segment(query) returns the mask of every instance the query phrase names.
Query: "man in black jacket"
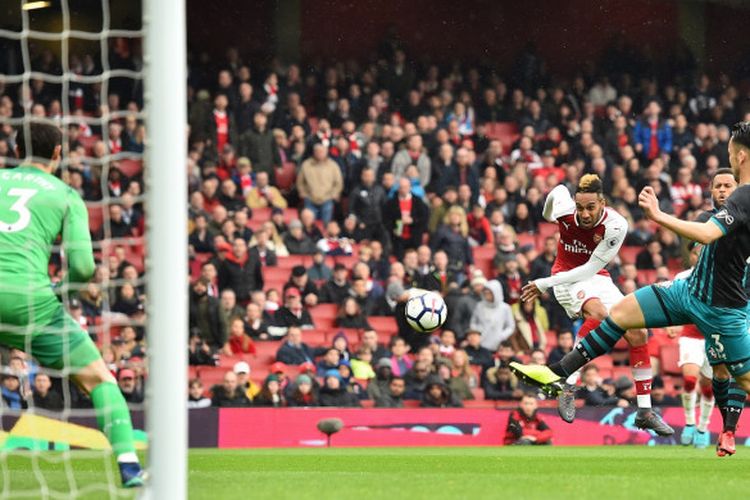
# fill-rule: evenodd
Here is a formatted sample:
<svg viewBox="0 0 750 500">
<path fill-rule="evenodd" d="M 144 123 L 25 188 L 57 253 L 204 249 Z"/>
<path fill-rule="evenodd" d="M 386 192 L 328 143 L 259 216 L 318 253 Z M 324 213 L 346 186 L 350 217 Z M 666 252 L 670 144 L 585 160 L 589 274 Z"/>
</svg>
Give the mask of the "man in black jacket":
<svg viewBox="0 0 750 500">
<path fill-rule="evenodd" d="M 269 180 L 272 185 L 275 183 L 275 167 L 280 164 L 280 156 L 273 135 L 267 126 L 268 119 L 263 112 L 259 111 L 254 114 L 254 126 L 242 134 L 239 139 L 239 152 L 238 156 L 245 156 L 251 159 L 254 172 L 266 172 L 269 176 Z"/>
<path fill-rule="evenodd" d="M 319 406 L 344 407 L 361 407 L 359 400 L 355 394 L 348 392 L 342 381 L 339 371 L 331 369 L 326 372 L 324 378 L 324 386 L 320 389 L 319 398 Z"/>
<path fill-rule="evenodd" d="M 401 377 L 392 377 L 389 382 L 387 391 L 383 394 L 375 398 L 375 407 L 380 408 L 403 408 L 404 406 L 403 398 L 406 386 L 405 380 Z"/>
<path fill-rule="evenodd" d="M 251 405 L 251 404 L 244 391 L 238 384 L 237 375 L 232 371 L 228 371 L 224 377 L 223 384 L 212 387 L 212 406 L 217 407 L 246 407 Z"/>
<path fill-rule="evenodd" d="M 379 184 L 376 184 L 376 172 L 368 167 L 362 170 L 360 177 L 360 183 L 353 188 L 349 196 L 350 202 L 350 212 L 357 217 L 357 222 L 361 233 L 362 239 L 366 239 L 370 240 L 375 239 L 383 243 L 385 239 L 383 227 L 383 218 L 382 211 L 387 199 L 385 191 Z"/>
<path fill-rule="evenodd" d="M 425 203 L 418 197 L 411 195 L 411 181 L 403 176 L 399 181 L 399 187 L 396 195 L 385 204 L 383 215 L 384 223 L 391 238 L 393 249 L 393 253 L 397 259 L 402 259 L 405 249 L 415 249 L 421 245 L 423 236 L 427 229 L 429 210 Z"/>
<path fill-rule="evenodd" d="M 335 263 L 332 278 L 322 285 L 319 295 L 319 301 L 322 303 L 327 303 L 342 304 L 344 300 L 350 295 L 350 284 L 347 279 L 348 269 L 341 263 Z"/>
<path fill-rule="evenodd" d="M 193 284 L 190 295 L 189 310 L 189 324 L 191 331 L 197 333 L 205 344 L 207 344 L 214 352 L 222 348 L 226 341 L 226 336 L 225 327 L 222 316 L 220 312 L 220 304 L 218 299 L 207 294 L 208 286 L 208 279 L 202 276 Z"/>
<path fill-rule="evenodd" d="M 302 340 L 302 330 L 297 326 L 290 326 L 287 333 L 287 337 L 285 342 L 279 349 L 276 355 L 276 360 L 287 365 L 300 365 L 304 363 L 314 363 L 315 352 L 306 344 Z"/>
<path fill-rule="evenodd" d="M 249 250 L 250 257 L 261 264 L 261 266 L 276 266 L 278 262 L 277 256 L 274 250 L 268 247 L 269 233 L 264 229 L 259 229 L 254 235 L 256 243 Z"/>
<path fill-rule="evenodd" d="M 36 373 L 34 381 L 33 400 L 35 408 L 51 411 L 61 411 L 64 406 L 62 398 L 58 393 L 51 388 L 51 382 L 49 376 L 45 373 Z"/>
<path fill-rule="evenodd" d="M 481 346 L 481 332 L 475 330 L 471 330 L 466 333 L 467 344 L 464 348 L 469 358 L 470 365 L 478 365 L 485 369 L 493 364 L 493 353 L 488 349 Z"/>
<path fill-rule="evenodd" d="M 238 302 L 243 303 L 248 301 L 252 292 L 263 288 L 263 280 L 260 262 L 250 254 L 248 253 L 247 244 L 242 238 L 237 238 L 233 241 L 232 250 L 221 263 L 218 276 L 219 286 L 221 289 L 230 288 L 234 290 Z"/>
</svg>

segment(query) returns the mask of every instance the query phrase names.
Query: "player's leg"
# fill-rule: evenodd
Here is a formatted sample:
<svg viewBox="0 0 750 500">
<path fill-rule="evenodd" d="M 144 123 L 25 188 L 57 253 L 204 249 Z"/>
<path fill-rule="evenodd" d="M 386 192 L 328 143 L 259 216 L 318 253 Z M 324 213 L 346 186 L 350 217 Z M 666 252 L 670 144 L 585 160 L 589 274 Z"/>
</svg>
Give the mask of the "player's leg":
<svg viewBox="0 0 750 500">
<path fill-rule="evenodd" d="M 43 333 L 35 335 L 31 343 L 32 355 L 37 358 L 41 365 L 56 369 L 68 368 L 71 372 L 71 379 L 80 387 L 90 395 L 97 417 L 98 426 L 110 442 L 120 468 L 123 485 L 127 487 L 139 486 L 143 484 L 143 476 L 135 450 L 135 444 L 130 413 L 125 400 L 114 378 L 105 365 L 98 350 L 87 333 L 83 332 L 77 322 L 60 307 L 60 311 Z"/>
<path fill-rule="evenodd" d="M 692 445 L 696 428 L 695 409 L 697 398 L 696 390 L 700 368 L 697 364 L 690 362 L 683 362 L 681 368 L 683 379 L 683 391 L 681 395 L 681 399 L 685 418 L 685 425 L 681 434 L 680 440 L 682 445 Z M 680 358 L 683 359 L 683 341 L 690 340 L 684 337 L 680 339 Z"/>
<path fill-rule="evenodd" d="M 712 385 L 712 375 L 710 366 L 706 360 L 701 368 L 699 379 L 700 405 L 699 416 L 693 441 L 693 445 L 697 448 L 707 448 L 710 444 L 710 432 L 708 432 L 708 427 L 714 406 L 714 399 Z"/>
</svg>

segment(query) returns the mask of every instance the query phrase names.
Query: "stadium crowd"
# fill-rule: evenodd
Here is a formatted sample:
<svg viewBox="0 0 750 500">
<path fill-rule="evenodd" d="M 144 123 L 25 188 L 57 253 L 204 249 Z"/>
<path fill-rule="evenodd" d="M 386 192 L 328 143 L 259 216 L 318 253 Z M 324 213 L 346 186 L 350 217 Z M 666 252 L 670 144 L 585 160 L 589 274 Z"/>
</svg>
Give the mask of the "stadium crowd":
<svg viewBox="0 0 750 500">
<path fill-rule="evenodd" d="M 697 74 L 688 54 L 655 76 L 653 65 L 632 49 L 609 48 L 599 64 L 564 79 L 546 74 L 538 53 L 527 49 L 507 76 L 483 66 L 416 64 L 402 46 L 389 46 L 376 60 L 304 66 L 273 61 L 266 69 L 244 60 L 237 48 L 229 48 L 223 61 L 192 57 L 189 72 L 189 147 L 186 164 L 189 187 L 190 319 L 190 406 L 355 406 L 400 407 L 412 400 L 425 407 L 457 407 L 471 399 L 520 400 L 525 391 L 506 366 L 515 358 L 555 361 L 572 348 L 577 322 L 571 322 L 549 293 L 536 303 L 519 303 L 520 289 L 529 280 L 550 275 L 557 248 L 556 229 L 541 219 L 545 195 L 560 182 L 573 189 L 582 173 L 596 173 L 603 179 L 609 204 L 629 221 L 628 250 L 607 268 L 624 293 L 652 281 L 667 280 L 682 268 L 683 244 L 672 233 L 654 228 L 638 208 L 637 194 L 643 186 L 653 186 L 664 210 L 690 219 L 711 205 L 706 185 L 713 171 L 727 164 L 728 125 L 750 117 L 750 97 L 725 74 Z M 141 164 L 130 157 L 142 152 L 145 132 L 138 113 L 142 105 L 140 84 L 117 78 L 104 97 L 96 85 L 71 85 L 70 96 L 60 96 L 60 87 L 33 79 L 29 94 L 0 82 L 0 115 L 60 117 L 64 98 L 75 116 L 102 116 L 115 111 L 128 111 L 102 128 L 82 120 L 67 127 L 67 165 L 61 176 L 94 207 L 107 203 L 103 218 L 91 210 L 93 239 L 118 238 L 117 243 L 102 246 L 95 280 L 69 302 L 74 316 L 91 329 L 130 403 L 142 401 L 146 344 L 141 326 L 145 301 L 142 253 L 143 218 Z M 617 365 L 628 362 L 626 352 L 585 370 L 579 396 L 587 405 L 634 405 L 632 382 Z M 409 287 L 438 290 L 450 308 L 447 323 L 437 335 L 416 334 L 405 323 L 402 312 Z M 18 378 L 34 363 L 17 350 L 10 354 L 2 384 L 3 402 L 12 408 L 48 398 L 44 377 Z M 109 59 L 113 67 L 138 68 L 138 52 L 125 41 L 113 40 Z M 680 329 L 650 332 L 654 362 Z M 94 55 L 71 56 L 72 71 L 90 75 L 99 72 Z M 40 52 L 33 57 L 35 69 L 56 74 L 61 66 L 50 52 Z M 654 379 L 655 404 L 674 404 L 673 387 Z M 13 151 L 14 131 L 7 125 L 0 132 L 0 158 Z M 102 333 L 114 318 L 113 334 Z"/>
</svg>

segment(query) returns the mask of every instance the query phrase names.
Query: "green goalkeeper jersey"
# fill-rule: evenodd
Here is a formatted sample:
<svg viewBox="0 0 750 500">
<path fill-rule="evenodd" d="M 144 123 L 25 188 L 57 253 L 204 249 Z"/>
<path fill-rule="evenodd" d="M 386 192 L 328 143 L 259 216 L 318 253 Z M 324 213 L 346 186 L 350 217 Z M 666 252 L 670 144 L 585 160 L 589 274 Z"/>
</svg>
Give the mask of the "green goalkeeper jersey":
<svg viewBox="0 0 750 500">
<path fill-rule="evenodd" d="M 67 281 L 72 282 L 86 282 L 92 277 L 95 268 L 88 224 L 88 214 L 81 197 L 61 180 L 34 167 L 22 165 L 14 169 L 0 170 L 0 323 L 25 326 L 30 324 L 47 325 L 60 306 L 51 287 L 48 271 L 48 267 L 52 246 L 62 233 L 62 249 L 68 265 Z"/>
</svg>

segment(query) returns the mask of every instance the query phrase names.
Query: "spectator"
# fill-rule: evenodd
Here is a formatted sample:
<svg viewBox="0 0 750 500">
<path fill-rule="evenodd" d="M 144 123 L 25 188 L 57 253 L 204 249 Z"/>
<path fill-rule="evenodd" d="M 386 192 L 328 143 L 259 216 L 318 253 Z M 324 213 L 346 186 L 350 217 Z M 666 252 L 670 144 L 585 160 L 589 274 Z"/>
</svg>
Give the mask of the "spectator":
<svg viewBox="0 0 750 500">
<path fill-rule="evenodd" d="M 469 231 L 469 244 L 472 246 L 480 246 L 486 244 L 494 244 L 494 236 L 490 225 L 489 220 L 486 216 L 484 208 L 480 204 L 475 204 L 472 209 L 472 211 L 467 217 L 467 223 Z"/>
<path fill-rule="evenodd" d="M 636 258 L 636 268 L 639 270 L 654 270 L 667 262 L 663 252 L 661 242 L 654 237 L 641 252 L 639 252 Z"/>
<path fill-rule="evenodd" d="M 6 368 L 2 377 L 2 385 L 0 388 L 0 393 L 4 406 L 10 409 L 20 410 L 28 408 L 27 396 L 17 374 L 13 373 Z"/>
<path fill-rule="evenodd" d="M 347 279 L 348 269 L 341 263 L 335 263 L 332 278 L 323 285 L 320 290 L 319 299 L 321 303 L 327 303 L 342 304 L 345 299 L 349 297 L 350 285 Z"/>
<path fill-rule="evenodd" d="M 428 361 L 424 360 L 415 361 L 411 370 L 405 374 L 404 378 L 405 378 L 407 385 L 405 399 L 409 399 L 422 400 L 430 378 L 432 374 L 432 360 Z M 431 352 L 428 348 L 426 352 Z"/>
<path fill-rule="evenodd" d="M 337 348 L 333 347 L 329 347 L 322 358 L 318 363 L 316 368 L 318 376 L 324 376 L 327 371 L 331 370 L 337 370 L 340 362 L 342 358 L 341 353 Z"/>
<path fill-rule="evenodd" d="M 269 172 L 257 172 L 255 180 L 255 185 L 249 188 L 246 198 L 246 205 L 252 209 L 264 208 L 269 207 L 283 209 L 287 208 L 287 200 L 275 186 L 269 184 Z"/>
<path fill-rule="evenodd" d="M 493 361 L 493 352 L 482 346 L 481 342 L 482 338 L 482 334 L 479 330 L 473 329 L 469 329 L 466 334 L 466 344 L 464 348 L 469 358 L 470 364 L 482 367 L 484 369 L 492 365 Z"/>
<path fill-rule="evenodd" d="M 287 402 L 289 407 L 313 407 L 318 406 L 318 398 L 316 392 L 314 391 L 311 377 L 305 374 L 299 374 L 295 381 L 295 388 L 291 396 Z"/>
<path fill-rule="evenodd" d="M 316 247 L 315 242 L 306 235 L 303 230 L 303 226 L 300 221 L 296 219 L 290 222 L 288 232 L 283 235 L 283 243 L 290 255 L 313 255 L 316 251 Z"/>
<path fill-rule="evenodd" d="M 347 297 L 340 306 L 335 321 L 335 326 L 339 328 L 370 329 L 371 328 L 357 301 L 352 297 Z"/>
<path fill-rule="evenodd" d="M 397 182 L 405 176 L 407 168 L 412 165 L 416 166 L 418 173 L 419 185 L 423 187 L 428 185 L 430 181 L 431 171 L 431 161 L 424 150 L 422 136 L 415 134 L 408 138 L 407 143 L 407 148 L 400 151 L 394 156 L 391 169 Z"/>
<path fill-rule="evenodd" d="M 452 358 L 452 377 L 461 378 L 467 385 L 471 389 L 479 387 L 479 381 L 475 371 L 471 367 L 468 355 L 464 349 L 457 349 Z"/>
<path fill-rule="evenodd" d="M 196 378 L 190 380 L 188 390 L 188 401 L 187 405 L 188 409 L 197 409 L 210 407 L 212 403 L 210 398 L 205 397 L 203 384 L 201 380 Z"/>
<path fill-rule="evenodd" d="M 352 242 L 347 238 L 341 236 L 341 232 L 339 224 L 335 221 L 329 221 L 326 225 L 326 232 L 325 237 L 319 240 L 316 245 L 317 248 L 328 256 L 351 255 L 353 251 L 352 246 Z"/>
<path fill-rule="evenodd" d="M 404 408 L 404 396 L 406 388 L 406 382 L 402 377 L 396 376 L 391 378 L 387 382 L 387 390 L 385 390 L 374 399 L 376 408 Z"/>
<path fill-rule="evenodd" d="M 200 277 L 193 285 L 191 289 L 189 310 L 190 314 L 189 320 L 189 324 L 191 331 L 196 333 L 204 344 L 210 347 L 211 351 L 215 352 L 223 348 L 226 342 L 226 331 L 223 318 L 220 312 L 220 306 L 219 302 L 216 298 L 207 296 L 207 290 L 208 280 L 204 277 Z"/>
<path fill-rule="evenodd" d="M 637 122 L 633 133 L 636 152 L 640 154 L 643 158 L 650 161 L 656 159 L 662 154 L 669 154 L 672 149 L 672 130 L 670 125 L 666 121 L 662 121 L 660 117 L 661 111 L 661 106 L 655 99 L 651 99 L 645 108 L 643 118 Z"/>
<path fill-rule="evenodd" d="M 263 228 L 255 232 L 253 240 L 251 240 L 251 245 L 249 249 L 249 259 L 260 263 L 261 267 L 268 266 L 276 266 L 278 263 L 277 254 L 271 245 L 269 233 Z"/>
<path fill-rule="evenodd" d="M 485 399 L 496 400 L 510 400 L 519 399 L 524 392 L 518 386 L 518 382 L 506 363 L 501 363 L 499 366 L 488 369 L 486 375 L 483 387 L 485 394 Z"/>
<path fill-rule="evenodd" d="M 286 402 L 281 391 L 280 380 L 278 376 L 274 374 L 271 374 L 266 377 L 262 388 L 256 399 L 252 402 L 254 406 L 265 407 L 282 407 L 286 405 Z"/>
<path fill-rule="evenodd" d="M 376 331 L 372 329 L 367 329 L 362 334 L 362 338 L 360 346 L 368 348 L 372 353 L 373 362 L 377 362 L 382 358 L 390 358 L 391 354 L 386 347 L 378 342 L 378 335 Z"/>
<path fill-rule="evenodd" d="M 216 147 L 212 154 L 217 156 L 224 148 L 228 144 L 236 143 L 236 127 L 233 117 L 228 111 L 229 100 L 225 94 L 219 93 L 214 100 L 214 107 L 209 127 L 213 144 Z"/>
<path fill-rule="evenodd" d="M 383 208 L 386 202 L 386 194 L 384 189 L 380 185 L 376 184 L 376 172 L 370 168 L 364 168 L 360 175 L 360 183 L 353 188 L 350 195 L 350 213 L 356 217 L 359 230 L 363 239 L 385 241 L 385 236 L 383 228 Z"/>
<path fill-rule="evenodd" d="M 285 291 L 290 288 L 295 288 L 300 291 L 303 298 L 303 301 L 306 306 L 313 307 L 318 304 L 318 292 L 317 288 L 309 278 L 306 268 L 300 264 L 292 268 L 292 270 L 289 281 L 284 286 Z"/>
<path fill-rule="evenodd" d="M 288 287 L 284 293 L 284 306 L 279 308 L 274 317 L 275 325 L 281 327 L 300 326 L 304 328 L 314 328 L 313 319 L 303 305 L 299 289 L 295 287 Z"/>
<path fill-rule="evenodd" d="M 449 260 L 449 270 L 456 273 L 458 283 L 462 283 L 464 279 L 466 266 L 470 266 L 474 264 L 473 255 L 468 238 L 469 233 L 466 215 L 462 208 L 455 206 L 449 209 L 445 217 L 443 226 L 441 225 L 431 239 L 431 246 L 433 253 L 443 249 Z"/>
<path fill-rule="evenodd" d="M 489 280 L 485 286 L 482 297 L 482 301 L 476 306 L 470 322 L 470 329 L 481 332 L 481 346 L 491 351 L 497 350 L 499 344 L 510 337 L 515 329 L 515 323 L 512 312 L 511 307 L 503 301 L 503 290 L 501 284 L 496 280 Z"/>
<path fill-rule="evenodd" d="M 340 355 L 340 361 L 348 361 L 352 358 L 349 348 L 349 341 L 346 335 L 343 331 L 339 331 L 339 332 L 335 334 L 332 343 L 332 347 L 338 350 Z"/>
<path fill-rule="evenodd" d="M 229 371 L 224 374 L 223 384 L 214 386 L 211 391 L 213 395 L 212 402 L 212 406 L 217 407 L 247 407 L 251 404 L 244 392 L 238 385 L 237 375 L 233 371 Z"/>
<path fill-rule="evenodd" d="M 302 341 L 302 330 L 297 326 L 289 326 L 286 340 L 279 349 L 276 356 L 276 360 L 284 363 L 288 365 L 299 365 L 308 362 L 313 362 L 315 353 L 309 346 Z"/>
<path fill-rule="evenodd" d="M 268 330 L 269 324 L 265 321 L 260 307 L 258 304 L 251 302 L 246 307 L 246 313 L 243 319 L 245 334 L 254 340 L 266 340 L 271 339 Z"/>
<path fill-rule="evenodd" d="M 408 179 L 403 178 L 399 180 L 397 195 L 386 202 L 383 215 L 385 225 L 392 237 L 393 252 L 397 259 L 403 258 L 405 250 L 417 248 L 421 243 L 427 227 L 428 215 L 428 208 L 421 199 L 411 196 L 411 184 Z"/>
<path fill-rule="evenodd" d="M 347 407 L 357 407 L 361 406 L 356 395 L 349 393 L 343 385 L 341 375 L 337 369 L 330 369 L 323 375 L 324 379 L 324 386 L 320 389 L 319 402 L 320 406 Z"/>
<path fill-rule="evenodd" d="M 537 413 L 538 403 L 534 394 L 525 394 L 521 400 L 519 408 L 510 414 L 508 421 L 504 443 L 508 445 L 516 444 L 521 445 L 540 445 L 551 444 L 552 436 L 552 431 Z"/>
<path fill-rule="evenodd" d="M 245 333 L 245 326 L 241 317 L 236 316 L 229 319 L 230 327 L 229 338 L 228 342 L 231 355 L 248 354 L 255 354 L 256 350 L 255 346 L 250 336 Z"/>
<path fill-rule="evenodd" d="M 50 377 L 45 373 L 37 373 L 34 378 L 33 399 L 34 408 L 44 410 L 57 412 L 63 410 L 64 406 L 63 400 L 59 393 L 52 388 Z"/>
<path fill-rule="evenodd" d="M 460 400 L 455 397 L 449 387 L 438 377 L 432 377 L 427 383 L 422 397 L 420 406 L 424 408 L 457 408 L 463 406 Z"/>
<path fill-rule="evenodd" d="M 533 349 L 545 349 L 547 344 L 546 333 L 549 328 L 549 322 L 546 312 L 537 299 L 533 301 L 518 302 L 512 306 L 513 315 L 516 326 L 516 330 L 510 338 L 513 347 L 516 352 L 529 352 Z"/>
<path fill-rule="evenodd" d="M 209 228 L 207 218 L 204 214 L 199 214 L 194 218 L 195 227 L 192 233 L 190 234 L 188 242 L 192 253 L 211 253 L 214 251 L 213 240 L 214 234 Z"/>
<path fill-rule="evenodd" d="M 118 385 L 125 399 L 129 403 L 143 403 L 144 397 L 141 384 L 137 378 L 134 370 L 128 368 L 124 368 L 118 372 Z"/>
<path fill-rule="evenodd" d="M 453 367 L 452 362 L 448 359 L 442 359 L 437 362 L 437 376 L 443 384 L 444 384 L 449 388 L 454 400 L 458 401 L 473 400 L 474 396 L 468 384 L 463 378 L 455 377 L 453 375 Z"/>
<path fill-rule="evenodd" d="M 375 378 L 375 372 L 372 365 L 373 357 L 372 350 L 368 347 L 361 345 L 356 352 L 356 356 L 350 360 L 352 375 L 356 380 L 370 380 Z"/>
<path fill-rule="evenodd" d="M 243 360 L 238 362 L 233 365 L 233 371 L 237 376 L 237 384 L 240 389 L 244 391 L 245 395 L 252 403 L 261 391 L 261 387 L 250 378 L 251 369 L 249 364 Z"/>
<path fill-rule="evenodd" d="M 547 361 L 550 364 L 557 363 L 563 356 L 573 350 L 574 344 L 574 336 L 571 331 L 563 330 L 558 335 L 558 339 L 557 346 L 550 351 Z"/>
<path fill-rule="evenodd" d="M 455 333 L 451 330 L 443 328 L 439 335 L 438 352 L 438 356 L 444 358 L 448 359 L 452 359 L 453 355 L 456 350 L 456 338 Z"/>
<path fill-rule="evenodd" d="M 615 388 L 613 384 L 607 384 L 605 388 L 601 383 L 597 366 L 590 364 L 583 368 L 581 375 L 581 385 L 576 394 L 576 398 L 583 399 L 587 406 L 605 406 L 616 405 L 619 407 L 626 407 L 630 405 L 626 400 L 622 400 L 615 395 Z"/>
<path fill-rule="evenodd" d="M 249 158 L 257 175 L 258 173 L 263 172 L 267 173 L 269 182 L 274 185 L 275 179 L 275 168 L 280 165 L 281 161 L 272 133 L 268 127 L 268 117 L 260 111 L 255 113 L 253 120 L 253 127 L 244 132 L 239 138 L 239 143 L 238 152 L 240 156 Z"/>
<path fill-rule="evenodd" d="M 243 303 L 247 302 L 250 298 L 251 292 L 263 288 L 263 280 L 261 263 L 248 252 L 247 242 L 241 238 L 237 238 L 233 241 L 232 248 L 232 252 L 227 254 L 226 258 L 222 262 L 219 269 L 219 287 L 222 289 L 229 288 L 233 290 L 237 300 Z"/>
<path fill-rule="evenodd" d="M 211 347 L 208 343 L 204 342 L 199 333 L 196 331 L 190 335 L 188 350 L 188 357 L 189 365 L 193 366 L 200 365 L 208 365 L 212 366 L 216 364 L 216 361 Z"/>
<path fill-rule="evenodd" d="M 327 281 L 332 279 L 333 275 L 331 268 L 326 264 L 325 255 L 319 248 L 313 256 L 313 263 L 307 270 L 307 275 L 310 280 L 317 285 L 321 284 L 321 282 Z M 320 301 L 321 292 L 318 292 L 318 300 Z"/>
<path fill-rule="evenodd" d="M 223 321 L 226 326 L 227 338 L 231 328 L 230 320 L 234 317 L 242 316 L 242 309 L 237 305 L 236 296 L 232 289 L 223 289 L 220 295 L 220 311 Z"/>
<path fill-rule="evenodd" d="M 313 156 L 302 163 L 296 182 L 298 193 L 303 200 L 306 208 L 313 211 L 317 219 L 327 223 L 332 219 L 334 202 L 339 200 L 343 187 L 343 178 L 337 164 L 328 157 L 328 148 L 319 142 L 313 146 Z"/>
</svg>

